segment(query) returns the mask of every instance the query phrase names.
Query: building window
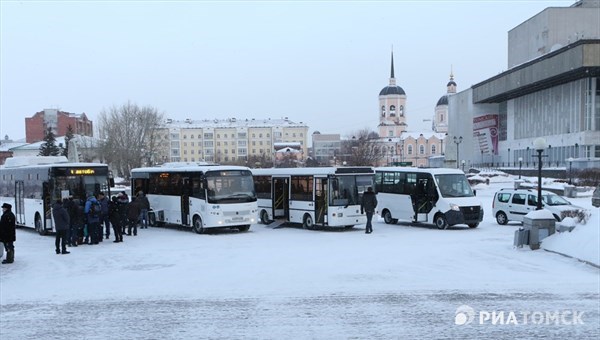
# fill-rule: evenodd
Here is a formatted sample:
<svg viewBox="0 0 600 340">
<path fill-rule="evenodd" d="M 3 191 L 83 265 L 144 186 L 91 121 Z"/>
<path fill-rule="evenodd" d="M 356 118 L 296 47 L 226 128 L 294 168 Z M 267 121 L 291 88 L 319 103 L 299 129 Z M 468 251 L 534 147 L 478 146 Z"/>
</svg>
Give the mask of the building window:
<svg viewBox="0 0 600 340">
<path fill-rule="evenodd" d="M 397 108 L 393 105 L 391 105 L 390 108 L 390 117 L 395 117 L 396 109 Z"/>
<path fill-rule="evenodd" d="M 408 155 L 412 155 L 413 153 L 413 147 L 412 145 L 408 145 L 407 148 L 407 153 Z"/>
<path fill-rule="evenodd" d="M 400 105 L 399 110 L 399 116 L 402 116 L 400 117 L 404 116 L 404 109 L 403 105 Z"/>
<path fill-rule="evenodd" d="M 440 114 L 440 122 L 443 123 L 444 121 L 444 114 Z"/>
<path fill-rule="evenodd" d="M 381 116 L 384 117 L 385 117 L 385 106 L 382 106 L 381 109 Z"/>
<path fill-rule="evenodd" d="M 419 154 L 421 155 L 425 154 L 425 149 L 424 145 L 420 144 L 422 145 L 419 145 Z"/>
<path fill-rule="evenodd" d="M 436 145 L 431 145 L 431 152 L 432 156 L 434 154 L 436 154 Z"/>
</svg>

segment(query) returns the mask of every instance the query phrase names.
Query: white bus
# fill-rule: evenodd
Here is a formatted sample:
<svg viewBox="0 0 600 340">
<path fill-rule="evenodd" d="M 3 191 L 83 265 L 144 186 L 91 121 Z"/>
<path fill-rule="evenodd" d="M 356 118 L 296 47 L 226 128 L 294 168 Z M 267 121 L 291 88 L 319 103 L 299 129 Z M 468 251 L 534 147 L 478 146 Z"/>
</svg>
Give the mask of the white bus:
<svg viewBox="0 0 600 340">
<path fill-rule="evenodd" d="M 368 187 L 373 185 L 374 170 L 369 167 L 323 167 L 321 168 L 286 168 L 252 169 L 258 200 L 259 217 L 263 224 L 268 224 L 275 219 L 280 222 L 301 223 L 305 229 L 311 229 L 327 227 L 335 227 L 350 228 L 358 224 L 366 223 L 366 215 L 360 213 L 360 202 L 363 193 Z"/>
<path fill-rule="evenodd" d="M 4 166 L 0 168 L 0 204 L 7 203 L 12 205 L 17 225 L 34 228 L 39 234 L 44 235 L 49 232 L 55 232 L 51 207 L 56 200 L 71 197 L 79 199 L 82 204 L 86 201 L 88 193 L 96 194 L 103 191 L 110 196 L 110 186 L 114 186 L 114 182 L 106 164 L 92 163 L 70 163 L 65 156 L 50 156 L 48 157 L 20 157 L 8 158 Z"/>
<path fill-rule="evenodd" d="M 131 170 L 132 191 L 134 195 L 141 190 L 146 194 L 150 204 L 149 221 L 150 225 L 174 224 L 191 228 L 197 233 L 202 233 L 210 228 L 234 228 L 243 231 L 249 230 L 251 224 L 256 223 L 257 201 L 251 173 L 248 167 L 211 165 L 202 163 L 168 163 L 159 167 L 136 168 Z"/>
<path fill-rule="evenodd" d="M 483 219 L 483 208 L 480 203 L 475 197 L 475 193 L 471 188 L 464 173 L 460 169 L 437 168 L 380 167 L 375 169 L 375 189 L 378 201 L 377 211 L 387 224 L 394 224 L 399 221 L 434 223 L 438 229 L 445 229 L 449 226 L 460 224 L 465 224 L 472 228 L 476 228 Z"/>
</svg>

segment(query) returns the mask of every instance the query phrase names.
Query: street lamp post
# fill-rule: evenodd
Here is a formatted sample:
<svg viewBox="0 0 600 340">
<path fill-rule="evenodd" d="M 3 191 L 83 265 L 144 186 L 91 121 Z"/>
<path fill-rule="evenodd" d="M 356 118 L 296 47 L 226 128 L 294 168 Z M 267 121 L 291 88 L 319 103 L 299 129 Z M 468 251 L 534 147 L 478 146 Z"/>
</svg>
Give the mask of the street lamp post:
<svg viewBox="0 0 600 340">
<path fill-rule="evenodd" d="M 547 144 L 545 139 L 539 136 L 534 142 L 534 147 L 537 153 L 538 161 L 538 189 L 537 206 L 536 210 L 542 210 L 542 181 L 541 177 L 542 171 L 542 155 L 543 151 L 547 148 Z"/>
<path fill-rule="evenodd" d="M 571 157 L 570 156 L 567 160 L 569 163 L 569 185 L 573 184 L 572 183 L 572 163 L 574 159 Z"/>
<path fill-rule="evenodd" d="M 480 150 L 481 152 L 481 167 L 483 167 L 484 159 L 483 161 L 484 150 Z"/>
<path fill-rule="evenodd" d="M 521 171 L 523 158 L 521 157 L 518 158 L 519 164 L 519 179 L 521 179 Z"/>
<path fill-rule="evenodd" d="M 462 142 L 463 138 L 462 136 L 457 137 L 455 136 L 454 135 L 453 140 L 457 147 L 457 155 L 456 160 L 457 164 L 457 168 L 459 168 L 459 144 Z"/>
<path fill-rule="evenodd" d="M 509 147 L 508 150 L 508 154 L 507 167 L 510 167 L 510 153 L 511 149 Z"/>
</svg>

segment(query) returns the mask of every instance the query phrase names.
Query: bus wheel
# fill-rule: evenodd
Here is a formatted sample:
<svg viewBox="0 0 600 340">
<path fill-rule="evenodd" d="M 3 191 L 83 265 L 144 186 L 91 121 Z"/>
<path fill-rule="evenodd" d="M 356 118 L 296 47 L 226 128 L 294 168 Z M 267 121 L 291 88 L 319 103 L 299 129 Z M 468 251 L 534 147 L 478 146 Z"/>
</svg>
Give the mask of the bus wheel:
<svg viewBox="0 0 600 340">
<path fill-rule="evenodd" d="M 265 225 L 269 224 L 269 220 L 267 211 L 266 210 L 262 210 L 260 216 L 261 223 Z"/>
<path fill-rule="evenodd" d="M 303 221 L 303 228 L 306 229 L 312 230 L 314 227 L 313 219 L 312 218 L 309 214 L 305 214 Z"/>
<path fill-rule="evenodd" d="M 43 226 L 40 215 L 36 213 L 35 218 L 35 229 L 39 234 L 43 236 L 46 235 L 46 231 L 43 227 Z"/>
<path fill-rule="evenodd" d="M 205 229 L 203 227 L 201 218 L 198 216 L 194 216 L 193 221 L 193 229 L 197 234 L 201 234 L 204 233 Z"/>
<path fill-rule="evenodd" d="M 242 225 L 244 226 L 239 226 L 238 229 L 240 232 L 247 232 L 249 230 L 250 226 L 251 225 Z"/>
<path fill-rule="evenodd" d="M 475 223 L 471 224 L 468 224 L 469 228 L 477 228 L 479 224 L 480 223 Z"/>
<path fill-rule="evenodd" d="M 441 230 L 444 229 L 446 229 L 448 226 L 447 222 L 443 214 L 439 214 L 434 218 L 434 222 L 437 228 Z"/>
<path fill-rule="evenodd" d="M 391 212 L 389 210 L 385 210 L 383 213 L 383 218 L 385 223 L 388 224 L 395 224 L 397 221 L 397 219 L 392 218 Z"/>
</svg>

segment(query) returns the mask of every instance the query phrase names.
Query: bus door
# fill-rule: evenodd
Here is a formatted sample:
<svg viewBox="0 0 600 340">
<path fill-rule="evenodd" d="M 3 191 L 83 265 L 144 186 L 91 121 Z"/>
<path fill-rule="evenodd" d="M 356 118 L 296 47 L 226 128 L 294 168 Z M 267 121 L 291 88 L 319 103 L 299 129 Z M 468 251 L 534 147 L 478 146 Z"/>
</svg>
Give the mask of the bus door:
<svg viewBox="0 0 600 340">
<path fill-rule="evenodd" d="M 428 222 L 428 216 L 437 200 L 434 178 L 429 174 L 418 174 L 417 176 L 417 181 L 415 190 L 413 196 L 413 206 L 415 213 L 415 222 Z"/>
<path fill-rule="evenodd" d="M 273 182 L 273 193 L 272 197 L 273 203 L 273 215 L 274 219 L 280 218 L 284 218 L 289 221 L 289 177 L 273 177 L 272 184 Z"/>
<path fill-rule="evenodd" d="M 328 182 L 327 178 L 320 178 L 316 177 L 315 180 L 315 224 L 323 226 L 327 223 L 328 201 L 328 195 L 327 188 Z"/>
<path fill-rule="evenodd" d="M 181 206 L 181 225 L 189 225 L 190 196 L 191 196 L 192 185 L 189 177 L 183 177 L 182 180 L 182 185 Z"/>
<path fill-rule="evenodd" d="M 14 212 L 16 219 L 16 224 L 21 225 L 25 225 L 26 219 L 25 221 L 24 200 L 24 181 L 19 180 L 15 182 L 15 207 Z"/>
<path fill-rule="evenodd" d="M 51 212 L 52 198 L 52 192 L 50 188 L 50 184 L 47 182 L 43 182 L 43 191 L 42 195 L 43 199 L 43 214 L 44 218 L 43 219 L 41 228 L 44 230 L 48 229 L 52 229 L 52 216 Z"/>
</svg>

